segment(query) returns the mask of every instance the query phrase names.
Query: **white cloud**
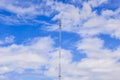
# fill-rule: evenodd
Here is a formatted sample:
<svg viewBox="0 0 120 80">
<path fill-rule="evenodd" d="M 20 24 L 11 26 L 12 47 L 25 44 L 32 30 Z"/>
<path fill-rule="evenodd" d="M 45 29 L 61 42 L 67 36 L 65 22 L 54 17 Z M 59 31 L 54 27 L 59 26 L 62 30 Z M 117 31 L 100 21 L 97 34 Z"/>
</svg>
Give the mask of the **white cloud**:
<svg viewBox="0 0 120 80">
<path fill-rule="evenodd" d="M 58 51 L 56 51 L 52 53 L 51 57 L 47 66 L 49 68 L 47 72 L 46 70 L 45 74 L 48 76 L 57 78 L 58 76 L 58 66 L 59 56 L 58 58 L 59 54 L 58 56 Z M 66 72 L 66 68 L 68 71 L 68 66 L 66 65 L 72 65 L 70 63 L 72 60 L 72 55 L 70 51 L 66 50 L 62 50 L 61 52 L 62 54 L 62 58 L 61 59 L 62 65 L 61 63 L 62 67 L 62 74 L 63 76 Z"/>
<path fill-rule="evenodd" d="M 22 0 L 15 0 L 17 1 L 11 0 L 8 1 L 2 0 L 0 2 L 0 8 L 5 10 L 9 11 L 18 15 L 21 15 L 30 16 L 43 14 L 46 15 L 44 14 L 48 15 L 51 11 L 50 12 L 49 7 L 46 5 L 47 1 L 48 0 L 44 1 L 38 1 L 38 3 L 36 3 L 33 1 L 27 1 L 29 0 L 24 1 L 24 3 L 20 1 Z M 46 11 L 46 8 L 45 7 L 48 7 Z M 7 3 L 7 7 L 6 5 Z M 32 14 L 29 14 L 30 13 Z"/>
<path fill-rule="evenodd" d="M 119 14 L 120 10 L 118 9 L 114 11 L 110 10 L 105 10 L 101 11 L 101 13 L 99 16 L 96 11 L 92 10 L 91 4 L 89 3 L 95 3 L 93 4 L 99 5 L 104 3 L 108 1 L 106 0 L 91 0 L 87 2 L 85 2 L 83 3 L 83 7 L 81 8 L 76 7 L 73 5 L 61 3 L 56 3 L 55 6 L 52 7 L 56 8 L 54 9 L 60 13 L 54 17 L 53 20 L 56 20 L 61 19 L 62 21 L 62 30 L 65 31 L 70 32 L 74 32 L 84 37 L 87 36 L 95 36 L 101 34 L 108 34 L 113 37 L 120 38 L 119 33 L 120 35 L 119 26 Z M 49 27 L 49 30 L 56 30 L 58 26 L 54 25 L 51 26 L 53 27 Z M 96 4 L 97 3 L 99 4 Z"/>
<path fill-rule="evenodd" d="M 1 56 L 0 61 L 1 67 L 0 72 L 4 73 L 4 72 L 8 71 L 8 72 L 12 71 L 19 72 L 19 70 L 23 70 L 24 71 L 26 69 L 37 69 L 46 64 L 49 56 L 48 57 L 49 51 L 52 51 L 53 40 L 49 37 L 42 37 L 44 38 L 39 38 L 36 40 L 34 41 L 36 42 L 30 43 L 32 44 L 27 46 L 23 45 L 16 45 L 14 44 L 10 46 L 6 47 L 0 47 L 0 58 Z"/>
<path fill-rule="evenodd" d="M 0 41 L 0 44 L 3 44 L 3 41 Z"/>
<path fill-rule="evenodd" d="M 77 46 L 79 50 L 84 52 L 84 53 L 89 57 L 81 60 L 83 61 L 78 62 L 77 65 L 78 70 L 76 71 L 84 71 L 84 73 L 81 73 L 85 75 L 83 76 L 88 78 L 84 80 L 95 80 L 93 79 L 98 80 L 114 80 L 114 79 L 118 80 L 120 79 L 118 75 L 120 70 L 119 65 L 120 67 L 120 63 L 118 62 L 119 58 L 118 55 L 119 57 L 119 48 L 113 51 L 105 48 L 104 45 L 104 41 L 96 37 L 90 37 L 86 38 L 83 38 L 80 42 L 79 41 Z"/>
<path fill-rule="evenodd" d="M 83 2 L 83 7 L 81 8 L 76 7 L 73 5 L 60 3 L 56 3 L 56 4 L 57 5 L 53 6 L 55 10 L 59 12 L 59 14 L 54 16 L 53 20 L 56 20 L 61 19 L 62 21 L 62 29 L 63 31 L 76 32 L 78 31 L 81 26 L 82 28 L 82 24 L 83 22 L 88 20 L 88 19 L 93 17 L 96 16 L 95 12 L 92 12 L 92 9 L 90 5 L 86 2 L 84 4 Z M 56 30 L 56 26 L 50 27 L 52 28 L 52 30 Z"/>
<path fill-rule="evenodd" d="M 36 74 L 37 73 L 43 72 L 41 73 L 46 77 L 50 77 L 54 79 L 57 78 L 58 70 L 58 52 L 56 48 L 54 46 L 53 48 L 54 42 L 50 37 L 42 37 L 40 38 L 36 38 L 32 40 L 33 41 L 28 43 L 30 44 L 26 45 L 20 45 L 12 44 L 11 46 L 5 47 L 0 47 L 0 74 L 3 75 L 1 74 L 7 74 L 9 72 L 16 72 L 21 74 L 25 72 L 26 69 L 30 69 L 35 70 Z M 68 67 L 66 66 L 71 64 L 70 63 L 72 60 L 72 55 L 70 51 L 66 50 L 62 50 L 62 62 L 65 62 L 61 64 L 66 68 Z M 42 67 L 46 68 L 46 70 L 41 69 Z M 6 75 L 4 76 L 7 77 Z"/>
<path fill-rule="evenodd" d="M 9 44 L 14 42 L 15 37 L 11 35 L 12 36 L 5 37 L 5 39 L 0 41 L 0 44 Z"/>
<path fill-rule="evenodd" d="M 39 0 L 36 2 L 32 0 L 31 1 L 27 0 L 23 1 L 25 0 L 14 0 L 16 1 L 12 0 L 7 1 L 5 0 L 0 0 L 0 9 L 9 13 L 9 15 L 5 14 L 1 14 L 0 16 L 0 20 L 2 24 L 12 25 L 27 24 L 29 24 L 30 25 L 35 23 L 42 24 L 40 23 L 45 24 L 46 22 L 45 23 L 42 21 L 37 20 L 36 17 L 39 16 L 43 15 L 46 16 L 52 16 L 50 15 L 56 11 L 53 11 L 51 5 L 54 5 L 52 0 Z M 32 22 L 34 23 L 31 23 Z"/>
<path fill-rule="evenodd" d="M 79 8 L 76 7 L 72 5 L 68 4 L 64 4 L 59 2 L 60 3 L 55 3 L 57 4 L 53 5 L 53 9 L 54 9 L 59 12 L 59 14 L 54 16 L 52 20 L 56 20 L 61 19 L 63 28 L 62 30 L 68 31 L 72 31 L 73 30 L 74 31 L 75 30 L 78 25 L 79 27 L 80 18 L 80 14 L 79 16 L 80 11 Z M 52 25 L 54 26 L 49 29 L 52 30 L 56 30 L 57 28 L 56 29 L 57 26 Z"/>
<path fill-rule="evenodd" d="M 3 74 L 10 71 L 8 67 L 4 66 L 3 66 L 1 67 L 0 68 L 0 74 Z"/>
<path fill-rule="evenodd" d="M 5 43 L 13 43 L 14 41 L 15 36 L 14 38 L 14 36 L 10 36 L 5 38 Z"/>
<path fill-rule="evenodd" d="M 120 64 L 115 62 L 114 60 L 110 59 L 86 59 L 80 62 L 82 63 L 79 64 L 79 68 L 83 69 L 81 70 L 86 70 L 88 73 L 87 77 L 88 75 L 88 79 L 86 80 L 93 80 L 94 79 L 99 80 L 103 79 L 101 80 L 108 80 L 106 79 L 111 80 L 115 80 L 113 79 L 119 80 L 119 76 L 117 75 L 120 69 L 120 67 L 119 69 Z"/>
</svg>

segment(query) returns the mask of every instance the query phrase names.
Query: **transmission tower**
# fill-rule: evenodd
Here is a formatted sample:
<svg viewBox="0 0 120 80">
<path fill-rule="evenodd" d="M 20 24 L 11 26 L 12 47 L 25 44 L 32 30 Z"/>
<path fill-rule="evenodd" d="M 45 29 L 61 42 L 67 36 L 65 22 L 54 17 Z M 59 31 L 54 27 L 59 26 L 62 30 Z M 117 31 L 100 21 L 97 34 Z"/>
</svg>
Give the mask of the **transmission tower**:
<svg viewBox="0 0 120 80">
<path fill-rule="evenodd" d="M 62 38 L 61 40 L 62 35 L 61 32 L 62 32 L 61 28 L 62 24 L 61 26 L 61 20 L 59 20 L 59 72 L 58 76 L 59 80 L 61 80 L 62 75 L 61 74 L 61 48 Z"/>
</svg>

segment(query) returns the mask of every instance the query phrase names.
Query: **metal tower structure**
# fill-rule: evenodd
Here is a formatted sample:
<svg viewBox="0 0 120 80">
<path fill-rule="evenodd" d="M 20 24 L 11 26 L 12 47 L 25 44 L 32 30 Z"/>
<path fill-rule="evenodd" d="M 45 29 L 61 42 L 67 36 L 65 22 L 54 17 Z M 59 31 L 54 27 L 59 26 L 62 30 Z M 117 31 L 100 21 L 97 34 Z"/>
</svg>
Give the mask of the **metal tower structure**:
<svg viewBox="0 0 120 80">
<path fill-rule="evenodd" d="M 62 25 L 61 20 L 59 20 L 59 72 L 58 76 L 59 80 L 61 80 L 62 75 L 61 74 L 61 50 L 62 46 L 61 48 L 62 44 L 61 46 L 62 42 L 62 38 L 61 40 L 62 34 L 61 35 L 62 31 L 61 27 Z"/>
</svg>

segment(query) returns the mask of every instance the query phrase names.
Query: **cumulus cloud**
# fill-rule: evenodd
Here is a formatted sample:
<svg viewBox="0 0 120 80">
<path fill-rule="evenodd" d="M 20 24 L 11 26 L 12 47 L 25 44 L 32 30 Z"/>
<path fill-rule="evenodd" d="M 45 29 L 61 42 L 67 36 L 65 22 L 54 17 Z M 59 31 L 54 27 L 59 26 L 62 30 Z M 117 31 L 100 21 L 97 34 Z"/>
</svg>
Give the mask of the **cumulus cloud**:
<svg viewBox="0 0 120 80">
<path fill-rule="evenodd" d="M 95 9 L 94 11 L 90 3 L 92 0 L 89 2 L 90 1 L 82 3 L 83 7 L 81 8 L 75 7 L 74 5 L 59 3 L 58 2 L 55 6 L 56 11 L 59 11 L 59 14 L 54 17 L 53 16 L 53 20 L 56 20 L 61 19 L 62 20 L 62 24 L 63 28 L 62 29 L 63 31 L 72 32 L 79 34 L 84 37 L 85 36 L 93 36 L 101 34 L 108 34 L 113 37 L 120 38 L 119 35 L 119 9 L 117 9 L 114 11 L 106 9 L 101 11 L 99 15 L 96 11 Z M 97 0 L 93 0 L 93 4 L 94 3 L 100 2 L 98 3 L 101 4 L 102 4 L 106 2 L 106 0 L 102 0 L 98 1 Z M 55 30 L 57 29 L 56 27 L 58 26 L 54 25 L 51 27 L 49 27 L 49 30 Z M 99 6 L 101 5 L 95 4 Z"/>
<path fill-rule="evenodd" d="M 48 57 L 50 56 L 46 56 L 49 54 L 49 51 L 52 51 L 53 40 L 49 37 L 45 37 L 43 38 L 38 38 L 37 41 L 36 39 L 34 43 L 31 43 L 31 45 L 20 45 L 12 44 L 11 46 L 5 47 L 0 47 L 0 58 L 1 56 L 0 63 L 0 74 L 3 74 L 9 72 L 13 72 L 11 71 L 20 73 L 24 72 L 25 69 L 37 69 L 45 65 L 47 62 L 49 58 Z"/>
</svg>

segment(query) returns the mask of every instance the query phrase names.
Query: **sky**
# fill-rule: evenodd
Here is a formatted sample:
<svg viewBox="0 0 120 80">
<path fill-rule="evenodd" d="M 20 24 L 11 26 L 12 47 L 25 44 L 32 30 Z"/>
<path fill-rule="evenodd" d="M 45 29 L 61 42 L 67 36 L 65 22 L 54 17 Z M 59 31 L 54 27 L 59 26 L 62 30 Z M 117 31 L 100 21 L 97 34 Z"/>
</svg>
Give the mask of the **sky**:
<svg viewBox="0 0 120 80">
<path fill-rule="evenodd" d="M 62 57 L 61 61 L 62 69 L 62 80 L 120 80 L 119 74 L 120 74 L 120 0 L 0 0 L 0 80 L 58 80 L 58 64 L 59 58 L 58 60 L 59 42 L 59 20 L 61 20 L 62 26 L 62 42 L 61 47 L 62 47 L 61 51 Z"/>
</svg>

